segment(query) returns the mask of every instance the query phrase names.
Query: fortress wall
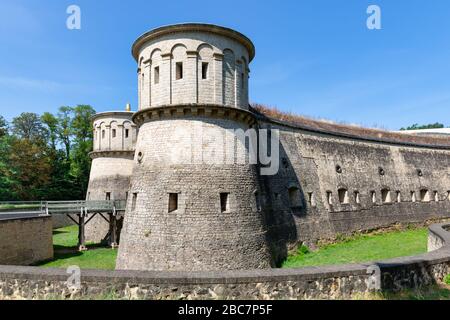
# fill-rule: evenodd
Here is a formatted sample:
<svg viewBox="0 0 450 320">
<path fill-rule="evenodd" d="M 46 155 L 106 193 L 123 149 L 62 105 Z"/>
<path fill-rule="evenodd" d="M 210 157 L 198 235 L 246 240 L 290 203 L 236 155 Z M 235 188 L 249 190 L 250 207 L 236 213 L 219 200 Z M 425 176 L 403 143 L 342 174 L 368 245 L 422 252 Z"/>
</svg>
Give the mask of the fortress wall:
<svg viewBox="0 0 450 320">
<path fill-rule="evenodd" d="M 257 172 L 255 166 L 235 163 L 227 164 L 215 162 L 224 157 L 228 150 L 225 145 L 236 140 L 234 129 L 246 130 L 247 124 L 228 119 L 188 116 L 181 118 L 170 118 L 147 122 L 141 125 L 136 150 L 136 159 L 131 182 L 131 186 L 116 269 L 167 270 L 175 271 L 186 270 L 194 270 L 198 271 L 213 270 L 271 268 L 271 259 L 266 242 L 263 215 L 256 203 L 256 196 L 259 191 Z M 247 149 L 238 143 L 228 156 L 241 157 Z M 174 194 L 177 199 L 175 209 L 170 208 Z M 228 200 L 221 199 L 225 193 Z"/>
<path fill-rule="evenodd" d="M 0 264 L 5 265 L 28 265 L 53 258 L 52 227 L 52 220 L 51 215 L 31 218 L 19 218 L 7 220 L 0 220 Z"/>
<path fill-rule="evenodd" d="M 350 139 L 305 131 L 286 126 L 265 122 L 261 126 L 280 130 L 281 145 L 280 170 L 276 176 L 262 177 L 265 188 L 265 194 L 270 233 L 278 244 L 281 256 L 285 251 L 284 246 L 288 243 L 305 241 L 310 244 L 319 239 L 333 238 L 337 235 L 389 226 L 396 223 L 409 223 L 450 216 L 450 150 L 414 147 Z M 292 209 L 292 200 L 289 196 L 289 188 L 298 188 L 301 198 L 300 207 Z"/>
</svg>

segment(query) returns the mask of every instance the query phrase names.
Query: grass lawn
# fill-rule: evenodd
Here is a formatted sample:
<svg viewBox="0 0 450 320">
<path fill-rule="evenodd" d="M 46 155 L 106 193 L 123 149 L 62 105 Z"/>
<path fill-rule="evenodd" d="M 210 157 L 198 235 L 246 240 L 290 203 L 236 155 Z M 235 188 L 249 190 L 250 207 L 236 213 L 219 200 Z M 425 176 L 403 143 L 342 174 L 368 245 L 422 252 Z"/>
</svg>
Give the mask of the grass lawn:
<svg viewBox="0 0 450 320">
<path fill-rule="evenodd" d="M 82 269 L 99 269 L 114 270 L 118 250 L 109 248 L 101 247 L 95 244 L 88 244 L 87 246 L 89 250 L 84 252 L 78 252 L 77 244 L 78 242 L 78 226 L 71 226 L 61 229 L 55 230 L 53 234 L 53 240 L 55 253 L 53 261 L 42 263 L 38 265 L 43 267 L 66 268 L 70 266 L 78 266 Z"/>
<path fill-rule="evenodd" d="M 368 262 L 398 257 L 415 255 L 427 252 L 427 244 L 428 228 L 421 228 L 409 230 L 389 232 L 375 235 L 362 235 L 353 237 L 345 241 L 320 247 L 318 251 L 311 252 L 305 247 L 299 248 L 297 254 L 289 256 L 287 260 L 283 263 L 283 268 L 296 268 L 308 266 L 312 266 Z"/>
</svg>

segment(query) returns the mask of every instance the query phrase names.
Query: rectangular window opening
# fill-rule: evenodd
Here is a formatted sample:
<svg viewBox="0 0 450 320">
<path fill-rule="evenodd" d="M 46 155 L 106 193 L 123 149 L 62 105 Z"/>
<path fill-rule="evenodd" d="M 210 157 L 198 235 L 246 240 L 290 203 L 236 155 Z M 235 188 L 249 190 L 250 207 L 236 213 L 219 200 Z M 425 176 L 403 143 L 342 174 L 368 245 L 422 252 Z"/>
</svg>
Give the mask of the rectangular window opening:
<svg viewBox="0 0 450 320">
<path fill-rule="evenodd" d="M 136 207 L 137 198 L 138 194 L 137 193 L 133 193 L 132 200 L 132 211 L 135 211 Z"/>
<path fill-rule="evenodd" d="M 155 84 L 159 84 L 160 80 L 160 71 L 159 67 L 155 67 L 154 72 L 154 82 Z"/>
<path fill-rule="evenodd" d="M 177 62 L 176 65 L 176 80 L 184 79 L 183 78 L 183 63 L 181 62 Z"/>
<path fill-rule="evenodd" d="M 106 195 L 105 200 L 109 201 L 110 199 L 111 201 L 111 192 L 107 192 Z"/>
<path fill-rule="evenodd" d="M 125 138 L 128 138 L 129 136 L 129 129 L 126 129 L 125 132 Z"/>
<path fill-rule="evenodd" d="M 117 133 L 116 129 L 113 129 L 112 132 L 112 137 L 115 138 L 117 134 Z"/>
<path fill-rule="evenodd" d="M 106 138 L 105 137 L 105 130 L 102 130 L 102 139 Z"/>
<path fill-rule="evenodd" d="M 202 78 L 203 80 L 208 79 L 208 70 L 209 64 L 207 62 L 203 62 L 202 65 Z"/>
<path fill-rule="evenodd" d="M 229 212 L 230 207 L 229 202 L 229 193 L 221 193 L 220 196 L 221 213 L 222 212 Z"/>
<path fill-rule="evenodd" d="M 169 196 L 169 207 L 168 209 L 169 213 L 178 210 L 178 193 L 170 193 Z"/>
</svg>

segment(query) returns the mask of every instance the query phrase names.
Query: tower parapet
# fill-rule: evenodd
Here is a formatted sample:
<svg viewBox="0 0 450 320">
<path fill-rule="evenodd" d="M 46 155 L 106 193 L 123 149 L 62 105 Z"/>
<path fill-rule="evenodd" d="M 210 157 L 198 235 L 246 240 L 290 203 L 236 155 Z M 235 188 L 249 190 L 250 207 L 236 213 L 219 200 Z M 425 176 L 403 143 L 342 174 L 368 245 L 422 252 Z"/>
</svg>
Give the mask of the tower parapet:
<svg viewBox="0 0 450 320">
<path fill-rule="evenodd" d="M 211 104 L 248 109 L 248 93 L 249 65 L 255 54 L 255 48 L 251 41 L 243 35 L 231 29 L 207 24 L 194 24 L 190 23 L 162 27 L 144 34 L 135 42 L 132 49 L 133 55 L 138 63 L 139 110 L 166 105 L 189 104 Z"/>
<path fill-rule="evenodd" d="M 134 112 L 128 111 L 115 111 L 111 112 L 105 112 L 96 114 L 92 119 L 93 125 L 94 140 L 93 151 L 90 155 L 92 159 L 91 171 L 87 196 L 87 200 L 126 200 L 128 196 L 128 192 L 133 165 L 133 161 L 137 136 L 137 128 L 131 119 Z M 93 242 L 108 241 L 109 224 L 101 217 L 95 216 L 86 226 L 86 240 Z"/>
</svg>

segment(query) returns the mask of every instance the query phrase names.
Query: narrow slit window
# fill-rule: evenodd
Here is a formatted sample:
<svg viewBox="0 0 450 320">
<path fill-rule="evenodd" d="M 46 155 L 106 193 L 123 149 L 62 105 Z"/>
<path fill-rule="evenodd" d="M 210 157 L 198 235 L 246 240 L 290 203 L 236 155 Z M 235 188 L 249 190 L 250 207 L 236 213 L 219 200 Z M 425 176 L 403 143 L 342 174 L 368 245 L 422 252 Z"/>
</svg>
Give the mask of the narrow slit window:
<svg viewBox="0 0 450 320">
<path fill-rule="evenodd" d="M 159 67 L 155 67 L 154 72 L 154 82 L 155 84 L 159 84 L 160 80 L 160 71 Z"/>
<path fill-rule="evenodd" d="M 229 200 L 229 193 L 221 193 L 220 196 L 221 213 L 222 212 L 229 212 L 230 207 Z"/>
<path fill-rule="evenodd" d="M 315 207 L 316 205 L 314 194 L 313 192 L 309 192 L 308 195 L 308 200 L 309 204 L 311 207 Z"/>
<path fill-rule="evenodd" d="M 360 204 L 360 193 L 357 191 L 354 192 L 355 203 Z"/>
<path fill-rule="evenodd" d="M 168 209 L 169 213 L 178 210 L 178 193 L 170 193 L 169 196 L 169 207 Z"/>
<path fill-rule="evenodd" d="M 129 129 L 126 129 L 125 132 L 125 138 L 128 138 L 129 136 Z"/>
<path fill-rule="evenodd" d="M 115 138 L 117 134 L 116 129 L 113 129 L 112 132 L 112 137 Z"/>
<path fill-rule="evenodd" d="M 331 205 L 329 206 L 333 205 L 332 193 L 333 192 L 329 191 L 327 193 L 327 201 L 328 205 Z"/>
<path fill-rule="evenodd" d="M 107 192 L 105 198 L 105 200 L 109 201 L 110 199 L 111 201 L 111 193 L 109 192 Z"/>
<path fill-rule="evenodd" d="M 137 197 L 138 195 L 137 193 L 133 193 L 132 200 L 132 210 L 133 212 L 136 208 Z"/>
<path fill-rule="evenodd" d="M 371 199 L 373 204 L 375 204 L 377 201 L 376 197 L 376 193 L 375 191 L 371 191 Z"/>
<path fill-rule="evenodd" d="M 209 64 L 207 62 L 203 62 L 202 65 L 202 78 L 203 80 L 208 79 L 208 70 Z"/>
<path fill-rule="evenodd" d="M 245 74 L 243 73 L 241 73 L 241 88 L 245 88 Z"/>
<path fill-rule="evenodd" d="M 102 139 L 106 138 L 105 137 L 105 130 L 102 130 Z"/>
<path fill-rule="evenodd" d="M 142 74 L 141 85 L 142 91 L 145 87 L 145 74 Z"/>
<path fill-rule="evenodd" d="M 258 192 L 256 192 L 254 193 L 255 197 L 256 205 L 256 209 L 259 213 L 261 210 L 261 200 L 260 196 Z"/>
<path fill-rule="evenodd" d="M 177 62 L 176 65 L 176 80 L 184 79 L 183 78 L 183 63 L 181 62 Z"/>
</svg>

